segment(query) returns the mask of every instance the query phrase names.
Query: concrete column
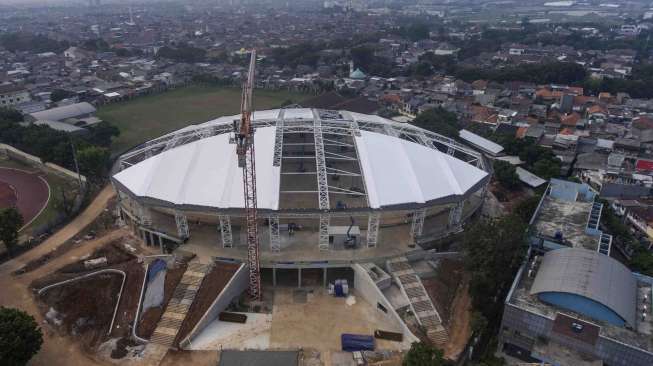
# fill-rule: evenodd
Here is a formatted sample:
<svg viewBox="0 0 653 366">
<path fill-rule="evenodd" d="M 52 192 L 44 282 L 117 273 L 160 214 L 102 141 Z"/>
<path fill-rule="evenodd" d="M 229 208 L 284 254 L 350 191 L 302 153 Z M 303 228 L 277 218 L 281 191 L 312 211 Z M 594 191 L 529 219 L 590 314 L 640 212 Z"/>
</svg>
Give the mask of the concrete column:
<svg viewBox="0 0 653 366">
<path fill-rule="evenodd" d="M 276 287 L 276 267 L 273 267 L 272 270 L 273 280 L 272 278 L 273 283 L 273 287 Z"/>
<path fill-rule="evenodd" d="M 323 287 L 326 288 L 327 286 L 327 267 L 324 267 L 323 270 Z"/>
<path fill-rule="evenodd" d="M 298 287 L 301 288 L 302 284 L 302 271 L 301 267 L 299 268 L 298 269 Z"/>
<path fill-rule="evenodd" d="M 155 235 L 151 232 L 149 232 L 150 240 L 150 245 L 155 245 L 154 236 Z"/>
<path fill-rule="evenodd" d="M 163 240 L 162 236 L 158 235 L 160 236 L 158 236 L 160 249 L 162 254 L 164 254 Z"/>
</svg>

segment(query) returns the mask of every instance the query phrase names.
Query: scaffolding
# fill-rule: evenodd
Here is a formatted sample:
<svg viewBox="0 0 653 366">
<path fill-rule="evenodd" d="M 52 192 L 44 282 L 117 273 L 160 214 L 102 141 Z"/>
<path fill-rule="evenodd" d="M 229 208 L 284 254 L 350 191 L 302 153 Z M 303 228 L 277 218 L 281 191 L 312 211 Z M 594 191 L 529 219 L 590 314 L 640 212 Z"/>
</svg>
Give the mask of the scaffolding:
<svg viewBox="0 0 653 366">
<path fill-rule="evenodd" d="M 281 243 L 279 229 L 279 215 L 270 215 L 268 219 L 269 223 L 270 248 L 272 252 L 279 252 L 281 248 Z"/>
<path fill-rule="evenodd" d="M 185 239 L 189 237 L 189 228 L 187 219 L 186 215 L 179 211 L 175 211 L 175 221 L 177 229 L 177 233 L 178 235 L 181 239 Z"/>
<path fill-rule="evenodd" d="M 452 227 L 456 227 L 461 224 L 463 210 L 464 202 L 465 201 L 461 201 L 451 208 L 449 218 L 449 226 Z"/>
<path fill-rule="evenodd" d="M 319 249 L 324 251 L 329 250 L 330 246 L 329 236 L 330 214 L 321 214 L 319 217 Z"/>
<path fill-rule="evenodd" d="M 420 237 L 423 233 L 424 222 L 426 215 L 426 209 L 424 208 L 414 211 L 412 214 L 412 219 L 410 233 L 410 237 L 415 238 Z"/>
<path fill-rule="evenodd" d="M 380 222 L 380 213 L 374 212 L 369 214 L 368 218 L 367 239 L 367 248 L 373 248 L 377 246 Z"/>
<path fill-rule="evenodd" d="M 224 248 L 233 248 L 233 243 L 232 230 L 230 216 L 226 215 L 219 215 L 219 228 L 221 235 L 222 240 L 222 244 Z"/>
<path fill-rule="evenodd" d="M 152 218 L 150 213 L 149 208 L 148 208 L 137 202 L 134 203 L 137 205 L 138 212 L 138 216 L 140 220 L 140 224 L 144 226 L 148 227 L 152 225 Z"/>
<path fill-rule="evenodd" d="M 316 133 L 321 136 L 325 134 L 347 136 L 358 136 L 361 131 L 368 131 L 397 137 L 439 150 L 471 164 L 476 164 L 478 168 L 487 170 L 481 154 L 463 145 L 452 139 L 420 128 L 410 124 L 396 122 L 389 120 L 384 120 L 375 116 L 359 116 L 355 118 L 346 112 L 333 114 L 340 117 L 326 121 L 321 120 L 317 111 L 313 111 L 314 119 L 295 119 L 281 118 L 282 109 L 276 118 L 255 119 L 251 121 L 253 128 L 268 127 L 277 127 L 277 136 L 282 137 L 284 133 Z M 166 146 L 179 146 L 208 137 L 232 132 L 233 128 L 232 121 L 224 120 L 217 122 L 213 121 L 198 125 L 188 127 L 152 140 L 121 156 L 119 167 L 123 169 L 162 152 L 166 150 Z"/>
</svg>

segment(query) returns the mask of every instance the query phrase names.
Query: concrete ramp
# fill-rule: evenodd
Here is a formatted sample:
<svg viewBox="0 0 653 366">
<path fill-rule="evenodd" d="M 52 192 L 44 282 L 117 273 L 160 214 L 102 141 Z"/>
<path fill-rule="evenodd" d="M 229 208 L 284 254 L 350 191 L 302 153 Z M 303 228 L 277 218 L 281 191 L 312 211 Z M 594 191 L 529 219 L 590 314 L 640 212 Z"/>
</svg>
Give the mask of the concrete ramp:
<svg viewBox="0 0 653 366">
<path fill-rule="evenodd" d="M 187 315 L 189 309 L 207 273 L 211 272 L 212 266 L 198 263 L 189 263 L 189 264 L 180 281 L 175 289 L 172 297 L 168 304 L 149 341 L 166 347 L 172 347 L 182 324 Z"/>
</svg>

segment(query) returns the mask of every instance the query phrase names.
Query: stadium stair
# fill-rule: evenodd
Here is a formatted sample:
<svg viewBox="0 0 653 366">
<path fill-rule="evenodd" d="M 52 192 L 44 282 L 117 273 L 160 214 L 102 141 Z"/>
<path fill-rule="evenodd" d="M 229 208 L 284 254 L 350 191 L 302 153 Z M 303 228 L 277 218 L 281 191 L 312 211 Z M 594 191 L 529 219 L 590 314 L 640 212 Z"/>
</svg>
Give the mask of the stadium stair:
<svg viewBox="0 0 653 366">
<path fill-rule="evenodd" d="M 172 347 L 182 324 L 195 297 L 206 275 L 211 270 L 211 266 L 198 263 L 189 263 L 189 264 L 180 281 L 177 285 L 169 302 L 150 339 L 151 342 L 167 347 Z"/>
<path fill-rule="evenodd" d="M 448 334 L 442 323 L 441 319 L 427 292 L 423 285 L 421 280 L 408 261 L 406 257 L 398 257 L 390 259 L 386 263 L 387 269 L 409 301 L 412 310 L 418 322 L 426 331 L 426 335 L 432 343 L 438 346 L 444 346 L 448 341 Z"/>
</svg>

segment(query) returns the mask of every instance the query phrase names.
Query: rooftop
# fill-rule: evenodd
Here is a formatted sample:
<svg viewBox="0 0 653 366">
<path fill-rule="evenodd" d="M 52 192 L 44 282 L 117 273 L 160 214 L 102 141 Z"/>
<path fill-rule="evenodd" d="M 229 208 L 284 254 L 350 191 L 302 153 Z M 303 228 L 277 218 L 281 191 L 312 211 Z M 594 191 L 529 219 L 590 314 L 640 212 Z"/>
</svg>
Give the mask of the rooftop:
<svg viewBox="0 0 653 366">
<path fill-rule="evenodd" d="M 253 114 L 254 121 L 265 120 L 269 124 L 256 129 L 255 149 L 256 155 L 258 205 L 260 209 L 276 210 L 323 209 L 318 193 L 325 191 L 330 197 L 326 204 L 333 208 L 370 208 L 374 209 L 451 202 L 468 196 L 488 180 L 488 174 L 475 166 L 438 150 L 433 143 L 423 144 L 401 138 L 385 131 L 371 131 L 362 129 L 351 136 L 350 121 L 340 120 L 342 113 L 337 111 L 322 111 L 296 108 L 282 110 L 282 118 L 279 110 L 258 111 Z M 204 208 L 238 209 L 243 207 L 242 171 L 237 164 L 235 147 L 230 142 L 230 125 L 239 116 L 231 116 L 204 123 L 201 127 L 222 128 L 224 132 L 175 146 L 173 138 L 161 152 L 124 169 L 113 177 L 114 181 L 135 196 L 154 199 L 161 203 Z M 375 116 L 350 113 L 358 124 L 372 118 L 387 129 L 393 129 L 394 122 Z M 183 134 L 199 127 L 189 126 L 177 132 Z M 425 131 L 412 127 L 400 127 L 416 129 L 427 140 Z M 314 129 L 318 120 L 325 127 Z"/>
<path fill-rule="evenodd" d="M 542 266 L 537 267 L 530 275 L 528 270 L 534 259 L 533 257 L 518 273 L 514 286 L 507 300 L 509 304 L 521 309 L 554 320 L 560 315 L 564 315 L 579 319 L 585 322 L 599 327 L 599 335 L 619 341 L 653 353 L 653 339 L 651 331 L 653 322 L 650 316 L 643 320 L 639 315 L 636 318 L 634 327 L 623 327 L 594 319 L 588 316 L 564 309 L 559 308 L 540 301 L 537 295 L 533 293 L 533 287 Z M 645 304 L 644 300 L 646 295 L 649 310 L 653 292 L 652 279 L 633 274 L 636 279 L 636 292 L 634 301 L 637 307 Z M 619 294 L 612 294 L 613 297 Z"/>
<path fill-rule="evenodd" d="M 566 201 L 554 198 L 547 194 L 543 199 L 542 203 L 534 222 L 533 226 L 538 237 L 555 240 L 557 235 L 562 234 L 562 239 L 565 244 L 572 247 L 596 250 L 598 244 L 597 237 L 586 234 L 586 229 L 589 216 L 593 206 L 593 202 L 573 201 L 575 202 Z"/>
</svg>

